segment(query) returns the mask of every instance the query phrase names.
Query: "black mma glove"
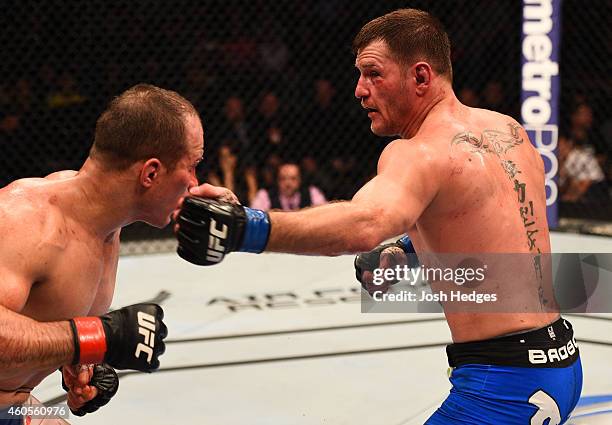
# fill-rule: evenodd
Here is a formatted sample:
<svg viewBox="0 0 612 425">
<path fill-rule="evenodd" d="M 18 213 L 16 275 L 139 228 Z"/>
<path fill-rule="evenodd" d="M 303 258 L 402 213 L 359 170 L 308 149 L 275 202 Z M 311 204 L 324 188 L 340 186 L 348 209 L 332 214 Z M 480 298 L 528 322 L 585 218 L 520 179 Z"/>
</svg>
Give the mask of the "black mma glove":
<svg viewBox="0 0 612 425">
<path fill-rule="evenodd" d="M 377 284 L 373 282 L 374 269 L 384 268 L 393 268 L 397 265 L 407 265 L 412 268 L 418 266 L 416 259 L 415 251 L 412 243 L 408 236 L 404 236 L 394 243 L 380 245 L 371 251 L 359 254 L 355 257 L 354 264 L 356 274 L 356 278 L 361 284 L 362 288 L 371 294 L 376 291 L 386 291 L 390 285 L 397 283 L 398 279 L 386 280 L 382 283 Z M 381 257 L 385 259 L 384 264 L 381 265 Z"/>
<path fill-rule="evenodd" d="M 220 201 L 195 197 L 186 197 L 177 218 L 178 229 L 176 235 L 179 243 L 177 252 L 180 257 L 194 264 L 201 265 L 212 265 L 221 262 L 225 255 L 234 251 L 257 253 L 262 252 L 267 244 L 270 232 L 270 219 L 266 212 L 238 205 Z"/>
<path fill-rule="evenodd" d="M 76 410 L 70 408 L 71 412 L 77 416 L 83 416 L 88 413 L 92 413 L 96 411 L 101 407 L 107 404 L 116 393 L 119 385 L 119 379 L 114 369 L 107 364 L 97 364 L 93 366 L 93 374 L 88 385 L 93 386 L 97 388 L 97 395 Z M 67 393 L 71 390 L 67 385 L 64 378 L 64 373 L 62 370 L 62 387 Z"/>
<path fill-rule="evenodd" d="M 160 367 L 158 357 L 164 353 L 165 347 L 163 340 L 167 335 L 167 328 L 163 321 L 163 310 L 159 305 L 148 303 L 133 305 L 116 310 L 99 317 L 83 317 L 70 319 L 74 337 L 75 355 L 72 364 L 91 364 L 106 363 L 117 369 L 132 369 L 146 372 L 150 372 Z"/>
</svg>

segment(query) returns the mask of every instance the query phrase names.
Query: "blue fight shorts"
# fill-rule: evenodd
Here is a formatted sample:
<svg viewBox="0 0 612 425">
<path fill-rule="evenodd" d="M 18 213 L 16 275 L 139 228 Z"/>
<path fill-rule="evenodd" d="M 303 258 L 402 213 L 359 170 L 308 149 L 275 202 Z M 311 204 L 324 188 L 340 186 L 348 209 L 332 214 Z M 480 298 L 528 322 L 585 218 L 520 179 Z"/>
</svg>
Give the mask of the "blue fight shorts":
<svg viewBox="0 0 612 425">
<path fill-rule="evenodd" d="M 549 326 L 537 330 L 481 341 L 447 345 L 447 353 L 452 372 L 450 378 L 452 386 L 449 396 L 431 417 L 427 420 L 426 425 L 557 425 L 565 423 L 579 400 L 582 387 L 582 369 L 578 350 L 570 323 L 561 318 Z"/>
</svg>

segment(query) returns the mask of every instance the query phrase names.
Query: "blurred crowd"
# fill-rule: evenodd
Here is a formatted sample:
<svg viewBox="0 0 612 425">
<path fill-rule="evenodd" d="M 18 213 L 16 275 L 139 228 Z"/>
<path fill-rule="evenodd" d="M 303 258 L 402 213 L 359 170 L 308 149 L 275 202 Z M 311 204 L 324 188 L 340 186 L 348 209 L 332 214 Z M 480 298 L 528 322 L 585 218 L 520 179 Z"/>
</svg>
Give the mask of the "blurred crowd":
<svg viewBox="0 0 612 425">
<path fill-rule="evenodd" d="M 358 101 L 350 97 L 344 106 L 339 102 L 334 84 L 330 79 L 316 78 L 303 96 L 298 96 L 289 106 L 281 90 L 263 89 L 257 96 L 249 97 L 239 93 L 231 94 L 216 105 L 205 104 L 188 90 L 182 91 L 196 106 L 202 115 L 205 131 L 205 159 L 197 171 L 199 180 L 228 187 L 236 193 L 243 204 L 248 205 L 262 198 L 262 191 L 267 191 L 270 205 L 277 206 L 277 196 L 304 198 L 291 208 L 303 207 L 306 199 L 308 205 L 317 205 L 329 199 L 346 199 L 375 172 L 376 158 L 384 145 L 369 134 L 366 115 L 360 109 Z M 33 175 L 38 176 L 60 169 L 77 169 L 87 154 L 97 115 L 94 111 L 100 108 L 80 87 L 73 75 L 68 72 L 54 75 L 51 69 L 43 69 L 35 82 L 22 78 L 11 84 L 0 84 L 0 140 L 7 162 L 2 167 L 2 186 L 16 178 Z M 344 129 L 352 123 L 356 124 L 348 134 Z M 291 173 L 291 179 L 283 175 L 283 170 Z"/>
<path fill-rule="evenodd" d="M 594 111 L 585 96 L 575 96 L 569 110 L 568 117 L 563 121 L 560 134 L 558 148 L 559 170 L 559 194 L 563 212 L 567 215 L 606 219 L 611 219 L 610 209 L 604 207 L 612 201 L 612 116 L 608 116 L 603 122 L 597 123 L 594 119 Z"/>
<path fill-rule="evenodd" d="M 20 177 L 45 174 L 60 169 L 77 169 L 87 155 L 97 117 L 111 98 L 137 82 L 147 82 L 177 91 L 193 102 L 203 118 L 205 137 L 205 159 L 197 171 L 200 180 L 233 188 L 243 204 L 291 209 L 337 199 L 347 199 L 376 172 L 376 160 L 387 142 L 369 132 L 369 121 L 352 94 L 357 77 L 350 48 L 351 39 L 363 23 L 392 9 L 405 6 L 403 1 L 373 2 L 353 0 L 305 0 L 296 3 L 228 0 L 223 2 L 134 2 L 90 0 L 75 15 L 68 5 L 25 0 L 6 13 L 2 35 L 0 95 L 0 186 Z M 521 11 L 520 2 L 505 3 L 458 0 L 454 8 L 443 2 L 415 0 L 411 6 L 429 9 L 446 24 L 453 42 L 456 93 L 464 104 L 503 112 L 519 120 L 519 75 L 520 59 L 519 38 L 506 36 L 520 33 Z M 575 205 L 597 205 L 578 214 L 606 207 L 610 212 L 612 113 L 603 90 L 580 90 L 585 80 L 595 87 L 609 87 L 609 73 L 589 66 L 589 79 L 571 78 L 581 67 L 562 69 L 564 89 L 571 97 L 563 99 L 559 148 L 559 175 L 560 199 L 570 214 Z M 581 43 L 573 47 L 570 39 L 562 65 L 587 51 Z M 585 12 L 578 2 L 567 1 L 566 6 L 573 17 Z"/>
<path fill-rule="evenodd" d="M 374 173 L 377 151 L 383 145 L 375 142 L 367 132 L 367 125 L 348 133 L 343 129 L 353 121 L 357 125 L 359 121 L 365 122 L 356 100 L 344 105 L 338 101 L 336 88 L 331 80 L 321 78 L 313 81 L 310 93 L 302 98 L 292 99 L 291 108 L 279 93 L 273 90 L 264 90 L 254 99 L 245 98 L 237 93 L 226 98 L 219 115 L 205 121 L 205 161 L 199 172 L 199 179 L 231 188 L 243 203 L 248 205 L 261 198 L 261 189 L 274 193 L 283 192 L 283 170 L 291 169 L 295 174 L 296 194 L 311 186 L 324 194 L 324 199 L 349 199 L 353 194 L 354 190 Z M 311 197 L 315 206 L 319 197 L 315 195 Z"/>
</svg>

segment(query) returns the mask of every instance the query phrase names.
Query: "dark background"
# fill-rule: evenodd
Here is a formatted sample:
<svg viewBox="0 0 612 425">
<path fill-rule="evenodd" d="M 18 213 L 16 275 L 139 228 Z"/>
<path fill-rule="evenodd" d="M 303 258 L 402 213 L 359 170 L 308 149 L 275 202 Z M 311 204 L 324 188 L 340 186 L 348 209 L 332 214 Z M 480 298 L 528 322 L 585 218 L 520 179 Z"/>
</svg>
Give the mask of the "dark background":
<svg viewBox="0 0 612 425">
<path fill-rule="evenodd" d="M 350 47 L 353 37 L 366 21 L 400 7 L 416 7 L 430 11 L 446 25 L 453 47 L 454 84 L 457 94 L 477 105 L 512 115 L 519 122 L 521 2 L 500 0 L 404 1 L 308 0 L 205 1 L 2 1 L 0 51 L 0 186 L 25 176 L 41 176 L 58 169 L 78 169 L 86 157 L 92 139 L 96 119 L 110 99 L 136 83 L 146 82 L 177 91 L 192 101 L 204 118 L 206 157 L 199 174 L 205 180 L 208 170 L 218 169 L 217 148 L 231 139 L 223 115 L 225 100 L 237 95 L 243 103 L 250 132 L 248 144 L 234 144 L 240 163 L 257 166 L 259 186 L 265 187 L 264 171 L 269 154 L 295 160 L 311 155 L 321 175 L 328 176 L 319 183 L 329 199 L 347 199 L 375 172 L 376 160 L 386 141 L 369 133 L 369 122 L 353 95 L 357 75 Z M 574 105 L 586 102 L 594 113 L 589 139 L 609 182 L 612 130 L 612 33 L 609 17 L 612 11 L 611 0 L 565 0 L 562 16 L 561 82 L 562 86 L 561 133 L 568 132 Z M 612 220 L 612 204 L 608 190 L 593 202 L 561 206 L 561 215 Z M 264 140 L 267 122 L 257 114 L 261 99 L 270 92 L 277 96 L 279 108 L 273 123 L 282 129 L 282 140 L 272 147 Z M 317 80 L 325 80 L 334 93 L 330 108 L 320 108 L 315 99 Z"/>
</svg>

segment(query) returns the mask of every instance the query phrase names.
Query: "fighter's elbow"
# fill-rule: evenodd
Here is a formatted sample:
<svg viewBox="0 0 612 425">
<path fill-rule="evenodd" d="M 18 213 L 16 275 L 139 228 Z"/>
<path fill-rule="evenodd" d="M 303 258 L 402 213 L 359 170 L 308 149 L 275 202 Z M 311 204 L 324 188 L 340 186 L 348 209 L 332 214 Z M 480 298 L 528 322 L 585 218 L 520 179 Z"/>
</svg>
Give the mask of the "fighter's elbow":
<svg viewBox="0 0 612 425">
<path fill-rule="evenodd" d="M 372 234 L 373 235 L 360 235 L 362 237 L 355 241 L 355 244 L 351 252 L 359 253 L 357 252 L 366 252 L 370 251 L 374 249 L 381 243 L 385 240 L 381 238 L 376 235 Z"/>
<path fill-rule="evenodd" d="M 385 240 L 395 235 L 389 233 L 388 227 L 386 223 L 386 219 L 384 211 L 380 209 L 370 208 L 364 214 L 357 228 L 360 230 L 352 232 L 352 246 L 352 252 L 364 252 L 372 250 Z"/>
</svg>

